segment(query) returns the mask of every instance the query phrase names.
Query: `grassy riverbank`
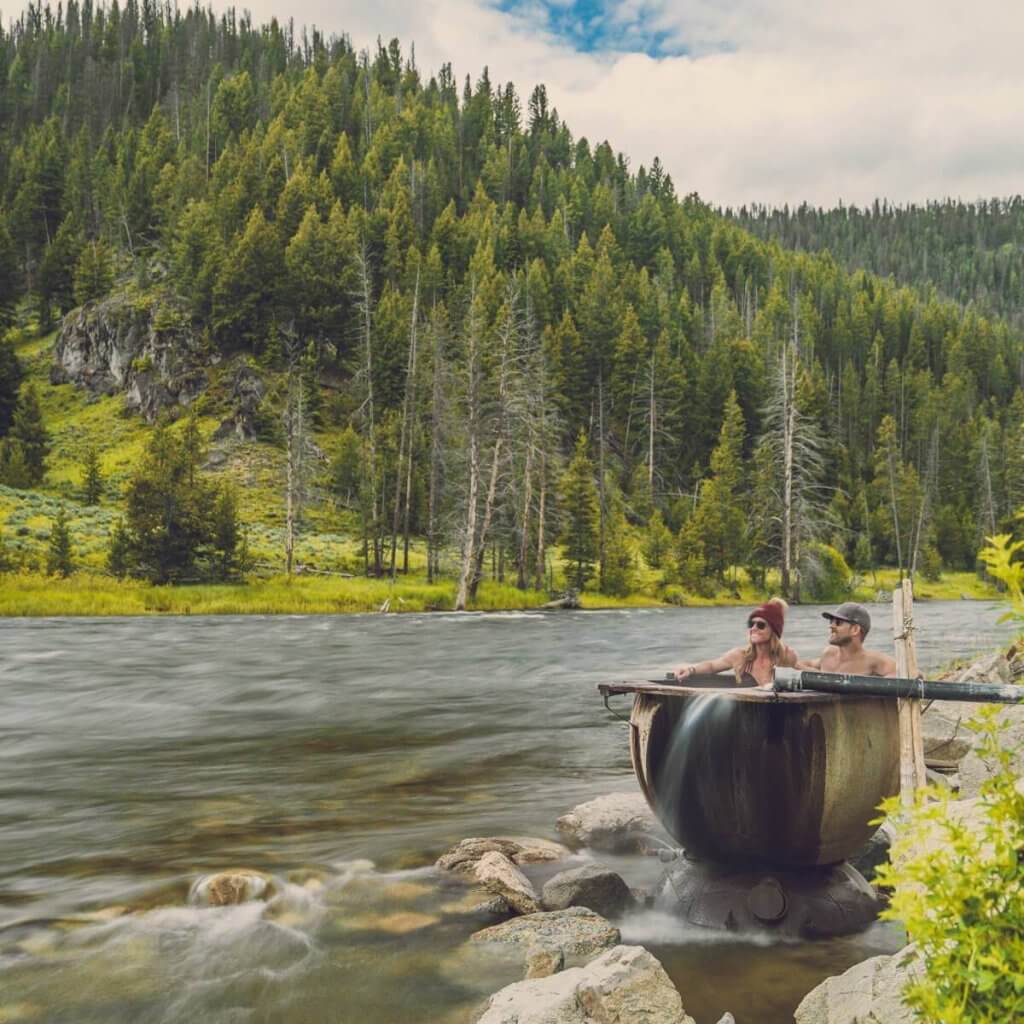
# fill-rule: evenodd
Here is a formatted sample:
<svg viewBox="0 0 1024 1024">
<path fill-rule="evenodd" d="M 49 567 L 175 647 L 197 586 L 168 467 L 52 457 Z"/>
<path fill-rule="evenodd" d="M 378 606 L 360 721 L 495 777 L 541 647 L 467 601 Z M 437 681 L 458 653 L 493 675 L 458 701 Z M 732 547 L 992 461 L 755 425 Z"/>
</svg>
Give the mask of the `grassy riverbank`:
<svg viewBox="0 0 1024 1024">
<path fill-rule="evenodd" d="M 388 611 L 411 612 L 450 610 L 455 602 L 455 580 L 443 580 L 430 585 L 421 577 L 400 578 L 393 584 L 388 580 L 328 577 L 300 577 L 289 580 L 283 576 L 237 584 L 157 586 L 137 581 L 123 581 L 88 572 L 79 572 L 66 579 L 27 572 L 0 574 L 0 616 L 89 616 L 175 614 L 325 614 Z M 744 584 L 735 592 L 724 592 L 712 598 L 684 595 L 669 603 L 653 589 L 619 598 L 588 592 L 581 599 L 587 609 L 667 606 L 682 603 L 688 606 L 753 605 L 767 596 Z M 918 581 L 914 590 L 921 600 L 996 599 L 996 590 L 970 573 L 955 573 L 936 582 Z M 549 600 L 549 594 L 518 590 L 512 585 L 485 581 L 471 610 L 482 611 L 535 609 Z M 873 574 L 853 591 L 853 597 L 867 602 L 892 589 L 897 575 L 890 569 Z"/>
</svg>

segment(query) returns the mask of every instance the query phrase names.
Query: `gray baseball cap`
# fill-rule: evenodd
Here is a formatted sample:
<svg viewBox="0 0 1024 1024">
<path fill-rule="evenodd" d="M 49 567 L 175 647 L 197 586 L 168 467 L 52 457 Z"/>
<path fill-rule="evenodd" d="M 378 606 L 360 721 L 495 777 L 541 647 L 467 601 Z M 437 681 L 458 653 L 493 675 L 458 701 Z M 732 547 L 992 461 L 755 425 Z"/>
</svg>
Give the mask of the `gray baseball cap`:
<svg viewBox="0 0 1024 1024">
<path fill-rule="evenodd" d="M 871 618 L 867 610 L 863 605 L 853 602 L 847 602 L 840 605 L 832 611 L 821 613 L 826 620 L 840 620 L 859 625 L 862 630 L 862 634 L 866 637 L 871 627 Z"/>
</svg>

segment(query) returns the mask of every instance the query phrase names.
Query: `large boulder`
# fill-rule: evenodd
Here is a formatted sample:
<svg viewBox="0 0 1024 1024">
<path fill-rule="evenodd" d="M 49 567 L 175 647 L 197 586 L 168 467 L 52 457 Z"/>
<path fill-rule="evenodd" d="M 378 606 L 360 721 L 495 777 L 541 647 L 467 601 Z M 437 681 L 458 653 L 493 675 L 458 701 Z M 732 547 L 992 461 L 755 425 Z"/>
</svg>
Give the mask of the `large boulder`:
<svg viewBox="0 0 1024 1024">
<path fill-rule="evenodd" d="M 974 735 L 965 725 L 966 717 L 959 708 L 954 705 L 937 702 L 929 707 L 922 715 L 921 720 L 923 749 L 926 761 L 953 763 L 959 762 L 974 746 Z"/>
<path fill-rule="evenodd" d="M 795 1013 L 796 1024 L 913 1024 L 916 1015 L 902 1002 L 902 993 L 909 980 L 923 970 L 920 959 L 916 957 L 913 946 L 893 955 L 873 957 L 854 966 L 841 975 L 828 978 L 813 990 L 802 1000 Z"/>
<path fill-rule="evenodd" d="M 540 953 L 554 953 L 551 961 L 556 971 L 563 963 L 584 961 L 619 943 L 621 937 L 618 929 L 601 916 L 586 908 L 572 907 L 564 910 L 538 913 L 512 919 L 477 932 L 471 938 L 472 943 L 521 958 L 524 971 L 538 972 L 537 960 Z"/>
<path fill-rule="evenodd" d="M 552 862 L 560 860 L 569 855 L 569 850 L 560 844 L 539 838 L 512 836 L 508 837 L 472 837 L 461 840 L 442 855 L 436 862 L 437 868 L 471 874 L 475 872 L 476 865 L 484 854 L 491 852 L 502 853 L 515 864 Z"/>
<path fill-rule="evenodd" d="M 125 392 L 125 406 L 140 413 L 152 423 L 163 409 L 176 405 L 187 406 L 207 387 L 206 355 L 200 338 L 193 331 L 188 313 L 173 296 L 163 296 L 158 300 L 141 301 L 137 296 L 118 294 L 73 310 L 64 318 L 54 346 L 55 363 L 50 375 L 53 383 L 71 382 L 97 393 Z"/>
<path fill-rule="evenodd" d="M 1004 728 L 1000 738 L 1000 746 L 1011 753 L 1011 764 L 1017 775 L 1024 775 L 1024 705 L 1008 705 L 999 707 L 997 715 Z M 976 750 L 971 750 L 959 764 L 960 787 L 959 792 L 960 797 L 972 798 L 979 794 L 982 784 L 991 777 L 997 767 L 992 761 L 983 759 Z"/>
<path fill-rule="evenodd" d="M 662 833 L 660 825 L 640 792 L 617 792 L 593 799 L 577 806 L 557 820 L 556 826 L 571 844 L 616 852 L 646 851 L 651 837 Z"/>
<path fill-rule="evenodd" d="M 476 1024 L 643 1024 L 696 1024 L 684 1011 L 680 996 L 659 961 L 643 947 L 619 945 L 582 967 L 572 968 L 544 979 L 523 981 L 508 986 L 491 997 Z"/>
<path fill-rule="evenodd" d="M 550 879 L 543 887 L 542 902 L 547 909 L 556 910 L 576 906 L 586 907 L 605 917 L 615 917 L 636 906 L 636 901 L 628 885 L 617 873 L 601 865 L 591 864 L 561 872 Z"/>
<path fill-rule="evenodd" d="M 475 873 L 477 881 L 486 889 L 503 900 L 518 914 L 532 914 L 540 910 L 540 903 L 537 893 L 529 881 L 508 857 L 496 851 L 491 851 L 483 855 L 477 863 Z"/>
</svg>

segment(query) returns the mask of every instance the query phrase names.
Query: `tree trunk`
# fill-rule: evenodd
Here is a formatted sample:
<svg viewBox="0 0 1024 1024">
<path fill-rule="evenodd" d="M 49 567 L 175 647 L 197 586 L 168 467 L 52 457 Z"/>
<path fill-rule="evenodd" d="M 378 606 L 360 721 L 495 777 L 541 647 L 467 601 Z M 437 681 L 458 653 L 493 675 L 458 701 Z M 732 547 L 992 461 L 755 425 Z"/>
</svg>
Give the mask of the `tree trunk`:
<svg viewBox="0 0 1024 1024">
<path fill-rule="evenodd" d="M 410 416 L 416 364 L 416 341 L 419 283 L 419 274 L 417 273 L 410 329 L 410 341 L 407 365 L 407 374 L 400 433 L 400 441 L 396 474 L 395 500 L 393 509 L 390 556 L 390 573 L 393 582 L 396 577 L 396 561 L 397 541 L 402 505 L 402 473 L 406 456 L 407 438 L 410 427 Z M 405 503 L 406 511 L 406 525 L 408 522 L 408 498 Z M 406 534 L 406 572 L 408 559 L 407 555 L 408 539 Z M 409 475 L 411 479 L 411 452 L 409 458 Z"/>
<path fill-rule="evenodd" d="M 546 558 L 545 537 L 545 520 L 547 483 L 546 476 L 546 453 L 542 447 L 539 472 L 540 480 L 540 486 L 538 504 L 538 534 L 535 573 L 535 590 L 541 591 L 543 587 Z"/>
<path fill-rule="evenodd" d="M 517 588 L 524 591 L 527 587 L 527 564 L 529 544 L 530 520 L 530 509 L 532 498 L 532 466 L 534 451 L 532 440 L 528 445 L 524 475 L 524 492 L 523 509 L 520 527 L 520 542 L 517 563 Z"/>
<path fill-rule="evenodd" d="M 441 449 L 441 404 L 443 399 L 440 331 L 435 330 L 433 341 L 433 371 L 431 405 L 431 442 L 427 542 L 427 583 L 434 583 L 437 542 L 437 509 L 440 471 Z"/>
</svg>

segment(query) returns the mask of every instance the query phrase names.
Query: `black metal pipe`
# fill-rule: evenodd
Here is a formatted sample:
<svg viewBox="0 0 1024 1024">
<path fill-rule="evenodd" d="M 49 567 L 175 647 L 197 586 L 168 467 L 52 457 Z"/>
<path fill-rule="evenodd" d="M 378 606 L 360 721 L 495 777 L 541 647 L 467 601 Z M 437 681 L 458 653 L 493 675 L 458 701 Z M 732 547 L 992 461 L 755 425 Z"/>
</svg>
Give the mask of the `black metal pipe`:
<svg viewBox="0 0 1024 1024">
<path fill-rule="evenodd" d="M 1002 703 L 1024 703 L 1024 686 L 987 684 L 971 682 L 949 682 L 893 677 L 877 677 L 804 670 L 776 669 L 773 687 L 775 693 L 809 691 L 842 694 L 857 694 L 897 698 Z"/>
</svg>

